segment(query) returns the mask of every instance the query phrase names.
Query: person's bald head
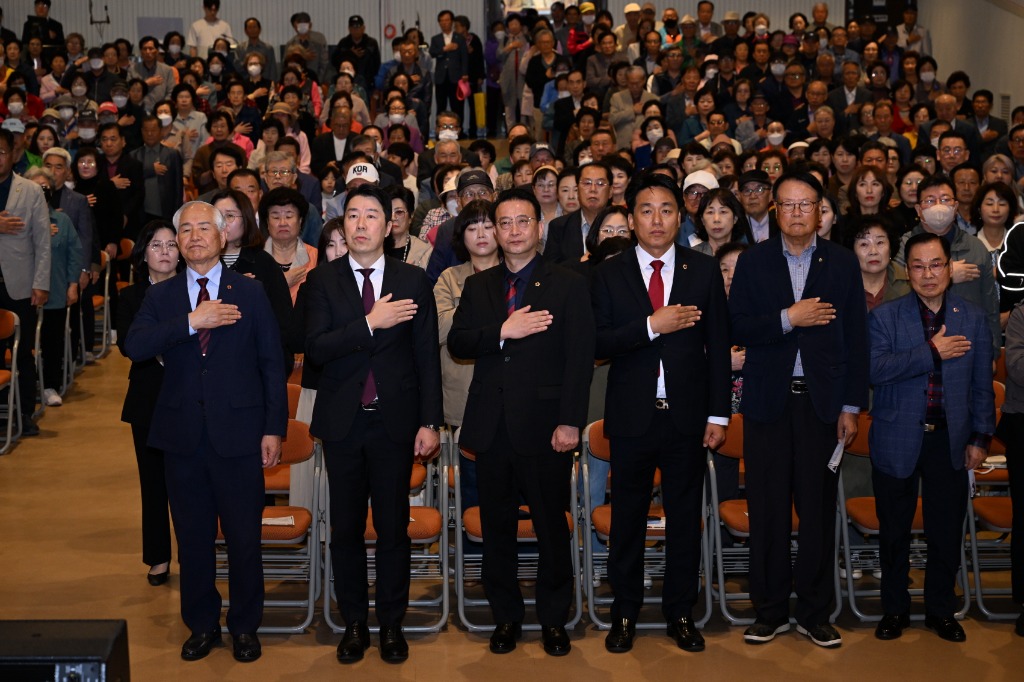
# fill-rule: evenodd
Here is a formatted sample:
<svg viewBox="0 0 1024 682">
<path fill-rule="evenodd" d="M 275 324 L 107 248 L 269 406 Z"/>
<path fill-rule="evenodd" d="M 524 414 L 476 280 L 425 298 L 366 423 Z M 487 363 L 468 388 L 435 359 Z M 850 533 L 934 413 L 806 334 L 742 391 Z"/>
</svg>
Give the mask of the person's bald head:
<svg viewBox="0 0 1024 682">
<path fill-rule="evenodd" d="M 936 119 L 949 122 L 953 120 L 956 114 L 957 109 L 956 100 L 954 96 L 947 94 L 942 94 L 935 99 L 934 104 L 936 115 Z"/>
</svg>

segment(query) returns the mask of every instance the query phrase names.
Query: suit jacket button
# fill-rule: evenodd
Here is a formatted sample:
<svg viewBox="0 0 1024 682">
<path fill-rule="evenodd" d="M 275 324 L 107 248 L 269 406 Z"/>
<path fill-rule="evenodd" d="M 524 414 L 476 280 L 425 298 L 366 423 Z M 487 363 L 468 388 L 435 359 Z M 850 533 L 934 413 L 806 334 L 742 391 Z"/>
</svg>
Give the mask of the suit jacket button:
<svg viewBox="0 0 1024 682">
<path fill-rule="evenodd" d="M 511 357 L 507 356 L 504 359 L 505 363 L 510 362 Z"/>
<path fill-rule="evenodd" d="M 206 376 L 208 372 L 208 370 L 204 369 L 201 373 L 202 376 Z"/>
</svg>

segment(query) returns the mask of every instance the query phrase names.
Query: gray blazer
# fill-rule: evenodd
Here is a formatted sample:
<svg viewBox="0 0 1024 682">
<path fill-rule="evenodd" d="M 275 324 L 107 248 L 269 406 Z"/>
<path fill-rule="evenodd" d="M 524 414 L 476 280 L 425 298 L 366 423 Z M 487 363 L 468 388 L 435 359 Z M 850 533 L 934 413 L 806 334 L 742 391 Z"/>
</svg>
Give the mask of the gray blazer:
<svg viewBox="0 0 1024 682">
<path fill-rule="evenodd" d="M 50 289 L 51 242 L 49 212 L 40 186 L 17 175 L 12 175 L 12 183 L 5 211 L 24 220 L 26 227 L 18 234 L 0 234 L 0 267 L 7 290 L 13 300 L 30 299 L 33 289 L 46 291 Z"/>
</svg>

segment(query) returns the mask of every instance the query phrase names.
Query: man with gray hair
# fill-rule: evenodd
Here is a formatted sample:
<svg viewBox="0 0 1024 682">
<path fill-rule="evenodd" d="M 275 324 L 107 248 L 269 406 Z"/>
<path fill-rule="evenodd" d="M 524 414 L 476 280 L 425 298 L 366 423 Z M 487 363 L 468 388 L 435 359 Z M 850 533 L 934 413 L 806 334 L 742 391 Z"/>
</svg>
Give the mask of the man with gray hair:
<svg viewBox="0 0 1024 682">
<path fill-rule="evenodd" d="M 645 69 L 641 66 L 630 66 L 627 72 L 627 87 L 613 95 L 610 102 L 610 113 L 609 120 L 615 129 L 615 139 L 619 141 L 620 146 L 628 146 L 635 128 L 642 123 L 643 119 L 642 111 L 647 102 L 659 100 L 658 96 L 648 91 L 644 87 L 647 77 Z"/>
<path fill-rule="evenodd" d="M 310 204 L 315 206 L 320 204 L 321 196 L 318 181 L 315 193 L 311 193 L 308 187 L 303 184 L 303 179 L 308 178 L 298 170 L 296 155 L 289 151 L 276 151 L 266 154 L 263 171 L 263 179 L 266 186 L 265 191 L 269 191 L 280 187 L 292 188 L 300 191 Z M 323 222 L 319 211 L 309 211 L 303 223 L 301 237 L 306 244 L 317 244 L 322 228 Z M 266 233 L 264 225 L 260 227 Z"/>
<path fill-rule="evenodd" d="M 261 522 L 264 499 L 263 468 L 275 466 L 280 461 L 281 441 L 287 429 L 287 402 L 279 326 L 260 283 L 224 267 L 220 260 L 226 229 L 224 216 L 211 204 L 195 201 L 186 203 L 174 215 L 178 249 L 188 268 L 170 279 L 151 286 L 125 340 L 125 350 L 134 363 L 159 356 L 167 369 L 158 400 L 161 408 L 154 413 L 148 445 L 165 452 L 167 491 L 179 549 L 182 618 L 192 633 L 180 650 L 184 660 L 199 660 L 221 643 L 221 597 L 216 586 L 215 542 L 219 523 L 227 544 L 230 596 L 227 624 L 233 640 L 234 657 L 241 662 L 255 661 L 262 653 L 256 633 L 262 619 L 264 594 L 261 548 Z"/>
</svg>

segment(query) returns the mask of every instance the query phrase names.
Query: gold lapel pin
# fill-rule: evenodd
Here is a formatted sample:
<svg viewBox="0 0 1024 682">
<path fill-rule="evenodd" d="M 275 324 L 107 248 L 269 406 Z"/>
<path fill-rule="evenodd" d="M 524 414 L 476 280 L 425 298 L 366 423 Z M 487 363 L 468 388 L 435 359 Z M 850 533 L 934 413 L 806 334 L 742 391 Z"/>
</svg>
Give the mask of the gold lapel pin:
<svg viewBox="0 0 1024 682">
<path fill-rule="evenodd" d="M 535 282 L 534 286 L 537 287 L 541 286 L 540 285 L 540 282 L 538 281 L 539 282 Z"/>
<path fill-rule="evenodd" d="M 818 260 L 819 263 L 823 262 L 823 257 L 819 257 Z"/>
<path fill-rule="evenodd" d="M 232 286 L 231 285 L 227 285 L 226 287 L 228 290 L 232 289 Z"/>
<path fill-rule="evenodd" d="M 959 309 L 955 307 L 953 308 L 953 312 L 958 313 L 959 311 Z"/>
<path fill-rule="evenodd" d="M 687 264 L 683 264 L 682 267 L 683 270 L 685 270 L 689 267 L 688 266 Z"/>
</svg>

